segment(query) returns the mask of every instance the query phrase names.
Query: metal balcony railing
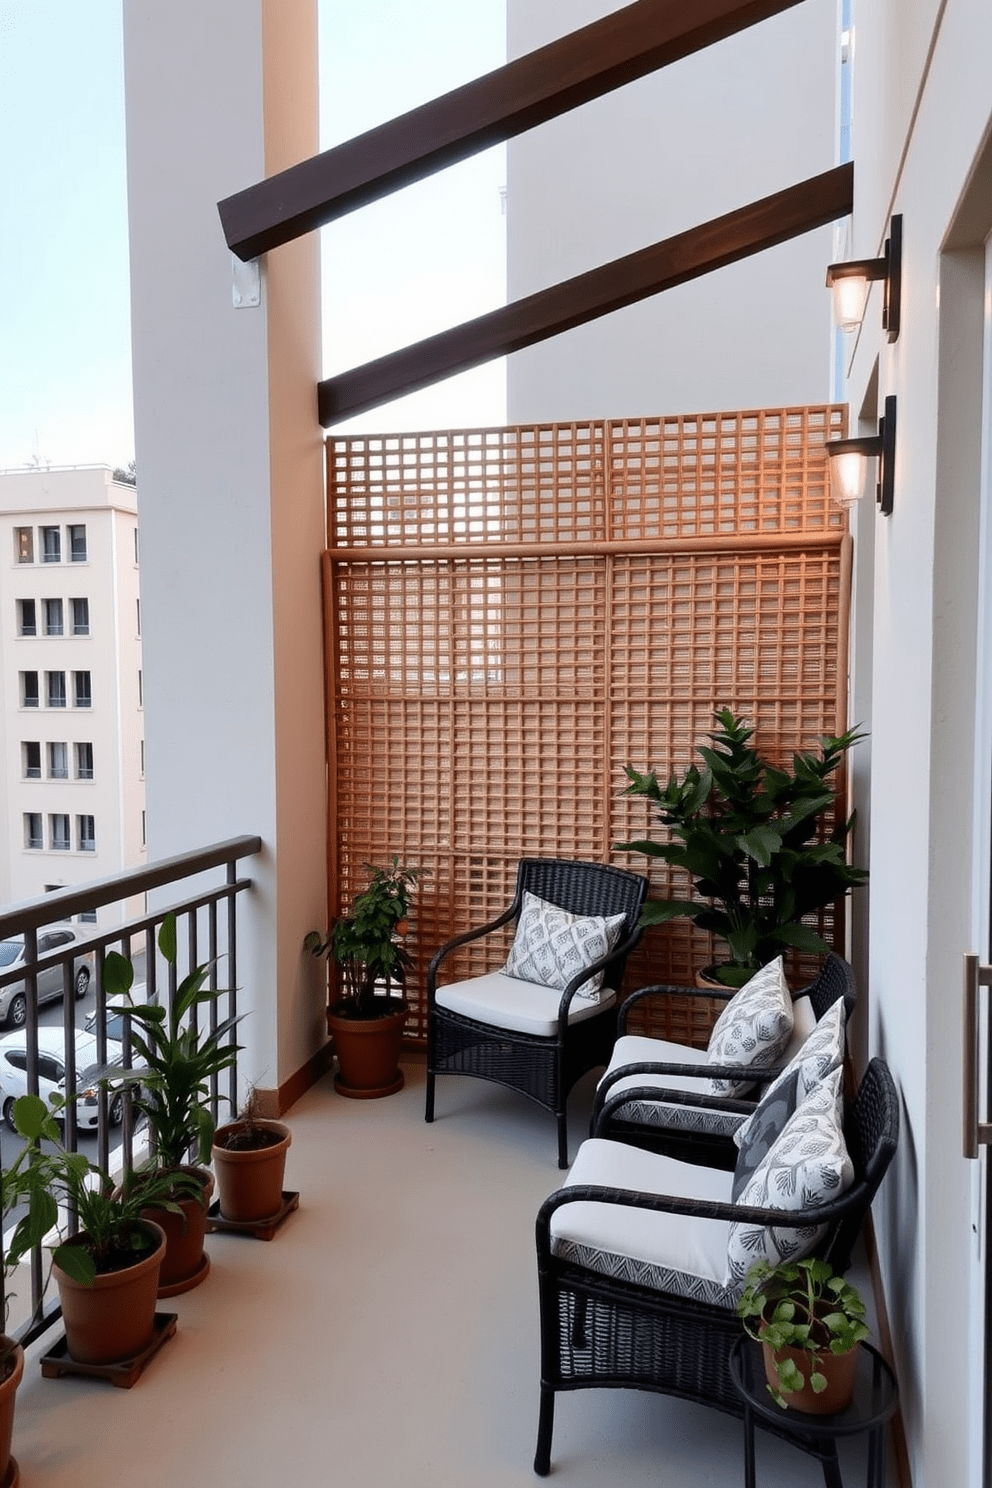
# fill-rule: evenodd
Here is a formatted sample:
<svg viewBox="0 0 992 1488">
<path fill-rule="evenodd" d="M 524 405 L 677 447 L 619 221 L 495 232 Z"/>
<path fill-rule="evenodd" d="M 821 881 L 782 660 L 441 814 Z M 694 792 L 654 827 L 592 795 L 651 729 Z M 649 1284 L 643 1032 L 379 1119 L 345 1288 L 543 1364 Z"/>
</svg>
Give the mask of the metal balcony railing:
<svg viewBox="0 0 992 1488">
<path fill-rule="evenodd" d="M 80 1071 L 76 1066 L 76 1022 L 77 978 L 84 967 L 95 995 L 96 1064 L 105 1065 L 108 1061 L 107 999 L 103 987 L 103 967 L 108 951 L 116 949 L 136 963 L 135 983 L 144 982 L 147 1001 L 170 999 L 180 981 L 194 966 L 209 963 L 208 986 L 219 992 L 205 1013 L 212 1028 L 238 1013 L 238 897 L 252 882 L 238 873 L 238 863 L 261 850 L 259 836 L 241 836 L 76 888 L 62 889 L 0 912 L 0 942 L 22 937 L 25 952 L 16 965 L 0 968 L 0 991 L 15 982 L 25 1001 L 14 1010 L 15 1026 L 24 1028 L 27 1090 L 39 1094 L 39 988 L 45 1001 L 61 980 L 65 1110 L 63 1139 L 68 1150 L 81 1151 L 77 1105 Z M 111 1127 L 112 1098 L 103 1090 L 97 1095 L 96 1162 L 109 1173 L 120 1172 L 140 1155 L 129 1099 L 125 1097 L 119 1129 Z M 40 1246 L 31 1258 L 30 1312 L 25 1322 L 9 1329 L 23 1344 L 34 1340 L 61 1315 L 57 1302 L 45 1302 L 43 1257 Z M 238 1104 L 237 1064 L 212 1082 L 210 1101 L 216 1119 L 222 1103 Z M 157 951 L 157 932 L 170 910 L 177 917 L 177 964 L 166 964 Z M 124 905 L 123 923 L 102 931 L 85 924 L 86 918 L 107 905 Z M 46 944 L 71 924 L 76 936 L 59 946 Z M 147 895 L 177 886 L 178 898 L 160 892 L 154 911 L 148 908 Z M 133 1065 L 126 1031 L 119 1054 L 124 1068 Z M 66 1216 L 69 1234 L 78 1228 L 74 1214 Z M 20 1139 L 4 1130 L 2 1144 Z M 91 1139 L 84 1148 L 93 1157 Z"/>
</svg>

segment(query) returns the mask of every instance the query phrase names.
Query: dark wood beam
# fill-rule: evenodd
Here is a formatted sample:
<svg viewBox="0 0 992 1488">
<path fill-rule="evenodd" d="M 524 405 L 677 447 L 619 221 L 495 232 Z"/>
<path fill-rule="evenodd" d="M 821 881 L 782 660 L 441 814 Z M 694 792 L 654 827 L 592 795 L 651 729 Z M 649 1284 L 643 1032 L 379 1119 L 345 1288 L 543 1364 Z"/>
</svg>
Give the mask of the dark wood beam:
<svg viewBox="0 0 992 1488">
<path fill-rule="evenodd" d="M 234 254 L 249 260 L 398 189 L 523 132 L 789 8 L 803 0 L 639 0 L 424 105 L 219 202 L 219 210 L 226 241 Z"/>
<path fill-rule="evenodd" d="M 318 384 L 318 417 L 325 427 L 465 370 L 539 342 L 800 235 L 850 213 L 853 205 L 853 164 L 846 164 L 665 240 Z"/>
</svg>

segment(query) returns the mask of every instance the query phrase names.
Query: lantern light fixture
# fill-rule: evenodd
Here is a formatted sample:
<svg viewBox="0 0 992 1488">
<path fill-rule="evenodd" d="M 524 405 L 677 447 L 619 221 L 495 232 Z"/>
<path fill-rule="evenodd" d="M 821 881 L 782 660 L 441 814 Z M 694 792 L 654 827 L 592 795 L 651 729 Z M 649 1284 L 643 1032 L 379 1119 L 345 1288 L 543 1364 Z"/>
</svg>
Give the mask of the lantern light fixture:
<svg viewBox="0 0 992 1488">
<path fill-rule="evenodd" d="M 829 460 L 832 500 L 841 507 L 851 506 L 859 500 L 864 490 L 868 459 L 874 457 L 877 461 L 876 499 L 882 515 L 890 515 L 893 509 L 896 423 L 896 397 L 890 394 L 885 400 L 883 417 L 879 420 L 878 435 L 827 441 L 824 447 Z"/>
<path fill-rule="evenodd" d="M 891 217 L 889 234 L 881 258 L 830 264 L 827 269 L 826 284 L 832 289 L 835 324 L 844 331 L 853 331 L 859 327 L 864 317 L 869 283 L 878 280 L 884 281 L 882 324 L 890 344 L 899 336 L 902 265 L 902 215 L 898 214 Z"/>
</svg>

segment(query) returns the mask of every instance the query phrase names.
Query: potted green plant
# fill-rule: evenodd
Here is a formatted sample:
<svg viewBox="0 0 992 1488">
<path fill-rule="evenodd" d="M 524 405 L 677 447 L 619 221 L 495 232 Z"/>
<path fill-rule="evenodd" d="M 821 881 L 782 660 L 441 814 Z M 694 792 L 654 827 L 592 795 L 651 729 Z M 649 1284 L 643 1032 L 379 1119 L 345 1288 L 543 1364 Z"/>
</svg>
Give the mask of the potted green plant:
<svg viewBox="0 0 992 1488">
<path fill-rule="evenodd" d="M 360 1099 L 392 1094 L 404 1085 L 398 1062 L 402 1035 L 407 1010 L 403 992 L 406 972 L 413 960 L 402 942 L 413 889 L 427 870 L 400 865 L 395 854 L 390 866 L 363 865 L 369 876 L 369 886 L 355 897 L 349 913 L 339 916 L 326 934 L 311 930 L 304 942 L 305 948 L 315 955 L 328 955 L 341 969 L 344 993 L 328 1007 L 327 1021 L 340 1067 L 334 1086 L 340 1093 Z"/>
<path fill-rule="evenodd" d="M 729 961 L 711 972 L 724 985 L 738 987 L 785 949 L 822 954 L 832 949 L 807 921 L 811 914 L 866 881 L 868 872 L 847 862 L 845 849 L 855 816 L 831 824 L 838 794 L 830 778 L 861 735 L 852 730 L 838 737 L 823 737 L 819 753 L 794 754 L 792 771 L 766 763 L 751 742 L 754 731 L 727 708 L 716 712 L 719 728 L 709 736 L 713 747 L 700 746 L 702 768 L 692 763 L 680 779 L 673 773 L 663 788 L 653 771 L 644 775 L 626 765 L 627 793 L 649 799 L 672 841 L 639 840 L 616 845 L 619 850 L 641 852 L 682 870 L 691 877 L 698 898 L 647 899 L 640 919 L 641 926 L 660 925 L 680 916 L 692 919 L 699 928 L 723 938 L 729 949 Z"/>
<path fill-rule="evenodd" d="M 218 1185 L 220 1217 L 229 1223 L 251 1227 L 272 1220 L 279 1215 L 284 1199 L 283 1183 L 287 1153 L 291 1142 L 291 1131 L 284 1123 L 262 1117 L 258 1092 L 251 1086 L 235 1120 L 217 1129 L 214 1135 L 212 1157 Z"/>
<path fill-rule="evenodd" d="M 831 1414 L 846 1407 L 853 1393 L 858 1344 L 870 1335 L 864 1320 L 866 1308 L 856 1288 L 832 1270 L 830 1263 L 813 1257 L 774 1265 L 763 1259 L 751 1266 L 737 1309 L 749 1336 L 762 1344 L 768 1390 L 779 1405 L 817 1414 Z"/>
<path fill-rule="evenodd" d="M 120 1185 L 82 1153 L 70 1152 L 63 1145 L 56 1115 L 66 1102 L 55 1096 L 48 1107 L 38 1096 L 26 1095 L 16 1099 L 13 1113 L 16 1130 L 29 1143 L 18 1177 L 19 1197 L 27 1203 L 27 1211 L 14 1230 L 7 1257 L 13 1265 L 52 1230 L 59 1232 L 66 1211 L 77 1215 L 81 1230 L 53 1247 L 51 1271 L 57 1281 L 69 1355 L 80 1364 L 107 1364 L 133 1359 L 153 1342 L 158 1278 L 165 1242 L 161 1227 L 143 1217 L 149 1205 L 177 1211 L 179 1197 L 196 1189 L 195 1180 L 181 1174 L 150 1169 L 125 1172 Z"/>
<path fill-rule="evenodd" d="M 13 1242 L 16 1237 L 4 1246 L 0 1266 L 2 1270 L 4 1331 L 0 1333 L 0 1485 L 19 1482 L 18 1468 L 11 1455 L 11 1450 L 17 1390 L 23 1376 L 24 1352 L 22 1345 L 6 1332 L 11 1297 L 10 1284 L 22 1259 Z M 17 1209 L 26 1196 L 22 1171 L 29 1160 L 28 1148 L 22 1148 L 10 1166 L 0 1170 L 0 1222 L 5 1233 Z M 26 1223 L 26 1215 L 18 1220 L 18 1228 Z"/>
<path fill-rule="evenodd" d="M 128 1015 L 131 1044 L 141 1063 L 122 1077 L 131 1089 L 134 1109 L 145 1118 L 150 1133 L 153 1164 L 157 1174 L 183 1174 L 185 1192 L 177 1199 L 178 1209 L 155 1210 L 148 1205 L 148 1215 L 166 1231 L 167 1247 L 159 1282 L 159 1296 L 173 1296 L 197 1286 L 207 1275 L 210 1261 L 204 1249 L 207 1211 L 214 1180 L 209 1168 L 215 1124 L 209 1100 L 212 1079 L 235 1063 L 239 1046 L 228 1038 L 238 1020 L 233 1016 L 213 1027 L 192 1021 L 195 1009 L 212 1003 L 221 993 L 206 985 L 210 964 L 198 966 L 180 982 L 168 1007 L 154 1002 L 137 1002 L 130 996 L 135 972 L 129 958 L 110 951 L 104 962 L 103 985 L 109 997 L 108 1012 Z M 175 965 L 177 952 L 175 915 L 167 914 L 159 930 L 158 946 L 167 963 Z M 115 1084 L 122 1078 L 119 1066 L 111 1067 Z M 148 1168 L 141 1171 L 139 1182 L 149 1183 Z"/>
</svg>

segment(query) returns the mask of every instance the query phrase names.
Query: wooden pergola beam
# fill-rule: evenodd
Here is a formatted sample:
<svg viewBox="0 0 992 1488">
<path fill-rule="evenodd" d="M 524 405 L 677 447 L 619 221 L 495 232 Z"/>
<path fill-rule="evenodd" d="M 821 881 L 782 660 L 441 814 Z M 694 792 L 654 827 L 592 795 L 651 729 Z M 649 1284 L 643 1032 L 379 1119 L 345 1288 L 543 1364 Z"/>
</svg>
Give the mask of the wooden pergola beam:
<svg viewBox="0 0 992 1488">
<path fill-rule="evenodd" d="M 229 197 L 217 204 L 226 240 L 233 254 L 247 261 L 396 190 L 521 133 L 802 2 L 798 0 L 637 0 L 621 9 L 380 126 Z"/>
<path fill-rule="evenodd" d="M 402 349 L 318 383 L 318 418 L 324 428 L 467 369 L 529 346 L 800 235 L 850 213 L 853 205 L 853 166 L 850 162 L 696 227 Z"/>
</svg>

